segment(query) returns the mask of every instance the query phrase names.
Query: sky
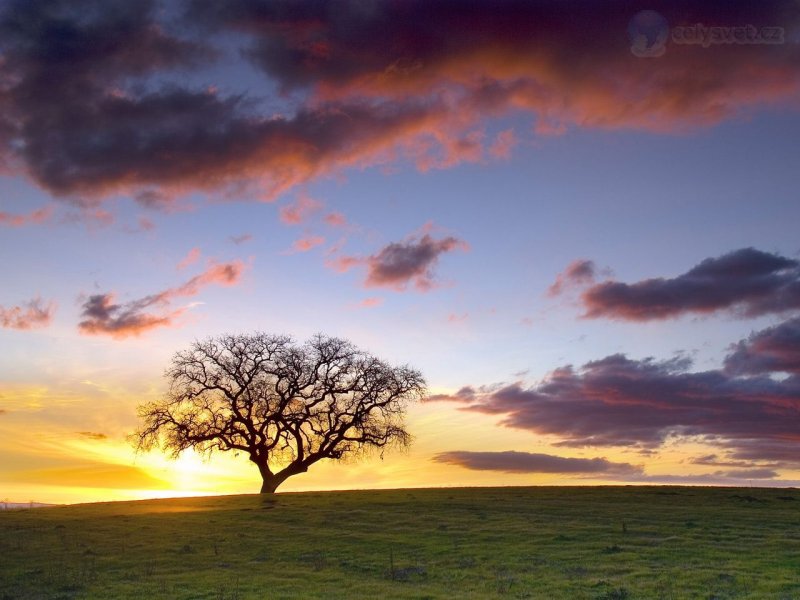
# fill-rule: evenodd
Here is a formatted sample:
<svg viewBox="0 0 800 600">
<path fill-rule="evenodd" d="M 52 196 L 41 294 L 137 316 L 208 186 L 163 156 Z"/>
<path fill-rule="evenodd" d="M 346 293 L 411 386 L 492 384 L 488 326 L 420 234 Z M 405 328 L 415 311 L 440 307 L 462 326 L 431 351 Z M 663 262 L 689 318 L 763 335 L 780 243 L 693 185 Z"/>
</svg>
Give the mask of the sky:
<svg viewBox="0 0 800 600">
<path fill-rule="evenodd" d="M 258 491 L 259 472 L 244 456 L 136 453 L 128 438 L 137 428 L 136 406 L 163 396 L 171 355 L 213 335 L 262 331 L 305 340 L 319 332 L 345 338 L 393 364 L 411 364 L 426 376 L 429 397 L 410 407 L 405 421 L 415 441 L 407 451 L 340 462 L 323 461 L 283 484 L 281 491 L 442 486 L 650 484 L 793 486 L 800 484 L 800 151 L 800 5 L 793 1 L 632 2 L 288 1 L 7 1 L 0 3 L 0 344 L 0 500 L 61 503 Z"/>
</svg>

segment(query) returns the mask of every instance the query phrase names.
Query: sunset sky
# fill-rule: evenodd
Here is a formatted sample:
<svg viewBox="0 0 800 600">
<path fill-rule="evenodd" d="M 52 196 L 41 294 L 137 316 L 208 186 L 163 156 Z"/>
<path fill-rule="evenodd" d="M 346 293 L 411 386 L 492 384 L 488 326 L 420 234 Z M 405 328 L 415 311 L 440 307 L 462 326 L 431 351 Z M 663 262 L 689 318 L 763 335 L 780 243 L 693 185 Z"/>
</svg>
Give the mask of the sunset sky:
<svg viewBox="0 0 800 600">
<path fill-rule="evenodd" d="M 168 359 L 194 341 L 223 333 L 280 332 L 302 341 L 318 332 L 342 337 L 394 364 L 410 363 L 427 377 L 430 399 L 411 408 L 406 423 L 415 440 L 409 451 L 340 464 L 320 463 L 284 484 L 280 491 L 424 486 L 645 483 L 800 486 L 800 6 L 794 1 L 629 2 L 293 1 L 19 1 L 0 2 L 0 246 L 3 268 L 0 304 L 0 501 L 70 502 L 258 491 L 259 473 L 244 457 L 137 455 L 126 438 L 136 429 L 136 405 L 161 396 Z"/>
</svg>

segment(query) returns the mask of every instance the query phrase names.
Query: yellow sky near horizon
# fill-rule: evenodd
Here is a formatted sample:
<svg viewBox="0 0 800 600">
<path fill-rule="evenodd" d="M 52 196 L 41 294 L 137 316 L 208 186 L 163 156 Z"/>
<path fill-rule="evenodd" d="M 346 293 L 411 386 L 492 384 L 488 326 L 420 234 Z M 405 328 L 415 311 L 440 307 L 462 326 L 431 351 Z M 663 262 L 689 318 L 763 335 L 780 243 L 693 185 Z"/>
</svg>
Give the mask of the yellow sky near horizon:
<svg viewBox="0 0 800 600">
<path fill-rule="evenodd" d="M 50 403 L 44 411 L 40 399 L 53 397 L 40 387 L 16 390 L 16 400 L 0 420 L 0 452 L 7 458 L 0 474 L 0 500 L 15 502 L 72 503 L 182 496 L 256 493 L 261 485 L 257 470 L 245 456 L 219 453 L 208 459 L 188 450 L 175 460 L 158 451 L 137 455 L 127 437 L 136 427 L 135 407 L 139 399 L 117 398 L 112 407 L 94 397 L 82 400 L 71 393 L 61 393 L 62 403 Z M 687 440 L 673 441 L 651 456 L 626 448 L 609 448 L 598 451 L 553 446 L 557 440 L 496 424 L 501 418 L 466 412 L 453 403 L 421 403 L 411 406 L 406 423 L 415 440 L 407 451 L 388 451 L 382 459 L 376 454 L 342 461 L 322 460 L 306 473 L 289 479 L 280 487 L 280 492 L 347 489 L 459 486 L 564 485 L 632 483 L 584 474 L 542 473 L 513 473 L 485 470 L 473 470 L 432 460 L 437 454 L 457 450 L 500 452 L 511 450 L 576 458 L 603 457 L 611 461 L 643 466 L 647 476 L 698 475 L 713 473 L 715 469 L 691 464 L 691 457 L 710 453 L 712 449 Z M 98 409 L 86 423 L 86 403 L 95 403 Z M 800 473 L 783 473 L 784 478 L 800 479 Z M 71 418 L 72 411 L 84 416 Z"/>
</svg>

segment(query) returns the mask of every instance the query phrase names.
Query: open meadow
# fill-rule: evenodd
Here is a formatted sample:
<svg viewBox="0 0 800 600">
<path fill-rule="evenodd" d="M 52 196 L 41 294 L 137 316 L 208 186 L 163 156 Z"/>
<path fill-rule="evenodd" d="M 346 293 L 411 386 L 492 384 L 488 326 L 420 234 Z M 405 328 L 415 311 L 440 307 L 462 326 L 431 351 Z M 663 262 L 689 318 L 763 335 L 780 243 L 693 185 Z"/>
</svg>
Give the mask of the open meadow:
<svg viewBox="0 0 800 600">
<path fill-rule="evenodd" d="M 455 488 L 333 492 L 209 497 L 79 505 L 0 512 L 0 599 L 184 599 L 239 600 L 254 598 L 484 598 L 655 599 L 800 598 L 800 491 L 793 489 L 650 487 L 530 487 L 522 488 Z"/>
</svg>

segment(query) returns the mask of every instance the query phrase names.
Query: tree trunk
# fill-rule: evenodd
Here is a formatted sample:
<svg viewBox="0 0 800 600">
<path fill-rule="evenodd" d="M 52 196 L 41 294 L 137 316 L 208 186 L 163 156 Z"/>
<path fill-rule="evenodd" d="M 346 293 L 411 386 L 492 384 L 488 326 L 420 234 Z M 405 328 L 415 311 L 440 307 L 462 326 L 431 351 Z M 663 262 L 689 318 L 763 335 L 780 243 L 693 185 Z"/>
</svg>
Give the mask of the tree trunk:
<svg viewBox="0 0 800 600">
<path fill-rule="evenodd" d="M 261 459 L 261 457 L 255 456 L 250 459 L 258 466 L 262 479 L 262 486 L 260 490 L 260 494 L 273 494 L 286 477 L 282 477 L 278 474 L 273 473 L 269 467 L 266 460 Z"/>
<path fill-rule="evenodd" d="M 260 492 L 262 494 L 274 494 L 277 488 L 282 482 L 282 480 L 278 480 L 273 476 L 271 477 L 262 477 L 263 480 L 262 485 Z"/>
<path fill-rule="evenodd" d="M 297 463 L 292 463 L 281 471 L 277 473 L 273 473 L 266 465 L 258 465 L 262 478 L 262 486 L 260 492 L 262 494 L 273 494 L 282 483 L 291 476 L 301 473 L 307 472 L 307 466 Z"/>
</svg>

